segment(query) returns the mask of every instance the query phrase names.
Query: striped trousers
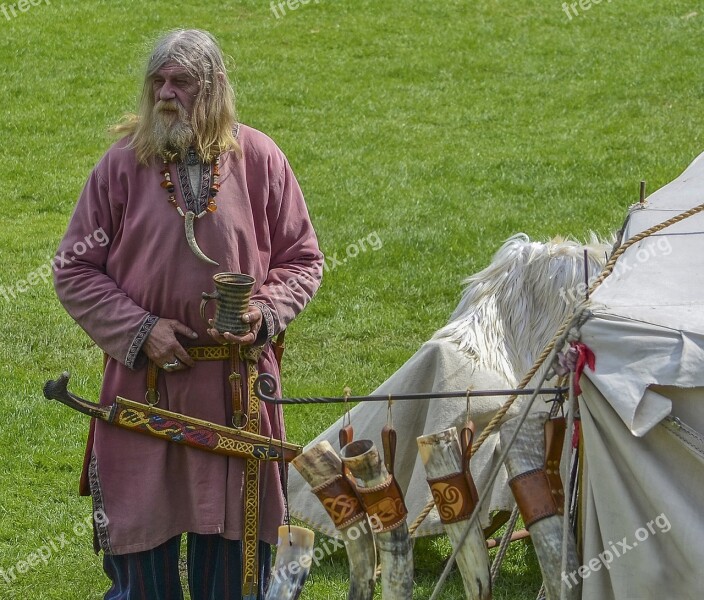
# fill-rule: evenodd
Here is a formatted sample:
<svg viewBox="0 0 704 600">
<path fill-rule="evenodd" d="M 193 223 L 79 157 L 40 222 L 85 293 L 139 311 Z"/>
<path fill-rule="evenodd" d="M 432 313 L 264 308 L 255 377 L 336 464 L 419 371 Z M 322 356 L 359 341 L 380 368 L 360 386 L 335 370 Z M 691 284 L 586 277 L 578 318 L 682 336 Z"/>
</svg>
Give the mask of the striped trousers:
<svg viewBox="0 0 704 600">
<path fill-rule="evenodd" d="M 152 550 L 124 555 L 104 555 L 103 564 L 104 570 L 113 585 L 104 596 L 104 600 L 180 600 L 184 598 L 179 569 L 181 538 L 180 534 Z M 242 556 L 241 542 L 228 540 L 218 535 L 204 535 L 187 533 L 187 561 L 188 583 L 191 600 L 242 600 L 241 584 Z M 271 546 L 259 541 L 259 587 L 258 600 L 264 600 L 266 586 L 271 572 Z"/>
</svg>

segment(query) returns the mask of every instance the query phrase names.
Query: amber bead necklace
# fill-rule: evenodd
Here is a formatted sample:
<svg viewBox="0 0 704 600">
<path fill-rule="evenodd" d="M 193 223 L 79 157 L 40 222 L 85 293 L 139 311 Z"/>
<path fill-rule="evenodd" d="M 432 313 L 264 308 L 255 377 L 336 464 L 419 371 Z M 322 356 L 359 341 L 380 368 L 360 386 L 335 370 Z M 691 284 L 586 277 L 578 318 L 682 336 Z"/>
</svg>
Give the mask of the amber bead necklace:
<svg viewBox="0 0 704 600">
<path fill-rule="evenodd" d="M 220 173 L 219 168 L 220 160 L 219 156 L 213 160 L 212 179 L 212 183 L 209 190 L 209 197 L 205 209 L 194 217 L 201 218 L 207 214 L 217 211 L 217 205 L 215 201 L 215 197 L 219 190 L 219 185 Z M 181 207 L 177 204 L 175 196 L 175 186 L 171 179 L 168 164 L 168 160 L 163 159 L 164 167 L 160 174 L 165 178 L 161 183 L 161 187 L 165 189 L 169 195 L 168 201 L 177 211 L 181 217 L 185 217 L 186 215 Z"/>
<path fill-rule="evenodd" d="M 217 262 L 207 257 L 198 246 L 195 236 L 194 227 L 194 220 L 202 217 L 217 210 L 217 205 L 214 200 L 219 190 L 219 184 L 220 174 L 219 167 L 220 161 L 218 156 L 213 160 L 212 171 L 212 181 L 209 191 L 209 197 L 205 209 L 197 214 L 190 210 L 185 211 L 177 204 L 175 196 L 175 185 L 171 180 L 168 161 L 164 158 L 164 167 L 160 173 L 164 178 L 160 185 L 168 192 L 168 201 L 176 210 L 180 216 L 184 219 L 186 240 L 191 250 L 197 258 L 212 265 L 218 266 Z"/>
</svg>

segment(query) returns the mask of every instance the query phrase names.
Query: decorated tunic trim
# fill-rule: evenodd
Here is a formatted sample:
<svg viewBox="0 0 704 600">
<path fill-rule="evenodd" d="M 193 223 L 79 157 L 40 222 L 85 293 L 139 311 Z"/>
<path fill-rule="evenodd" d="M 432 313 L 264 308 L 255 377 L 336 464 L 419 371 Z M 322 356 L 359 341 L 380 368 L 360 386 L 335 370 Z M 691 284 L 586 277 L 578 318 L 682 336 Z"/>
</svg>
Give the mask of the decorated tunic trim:
<svg viewBox="0 0 704 600">
<path fill-rule="evenodd" d="M 95 454 L 91 454 L 91 457 L 88 470 L 89 482 L 90 489 L 93 502 L 93 524 L 97 542 L 99 547 L 94 548 L 97 554 L 100 549 L 109 554 L 112 553 L 108 528 L 108 522 L 106 518 L 100 519 L 95 519 L 95 515 L 99 513 L 105 515 L 103 496 L 98 471 L 97 460 Z"/>
<path fill-rule="evenodd" d="M 138 354 L 146 338 L 160 317 L 150 314 L 149 313 L 142 323 L 138 332 L 131 344 L 127 353 L 125 361 L 126 366 L 134 370 Z"/>
<path fill-rule="evenodd" d="M 177 168 L 181 189 L 187 209 L 197 215 L 206 209 L 209 194 L 212 171 L 212 166 L 209 164 L 201 165 L 200 187 L 198 196 L 196 199 L 191 187 L 187 168 L 184 162 L 178 162 Z"/>
<path fill-rule="evenodd" d="M 266 328 L 266 337 L 261 340 L 263 343 L 273 338 L 276 334 L 273 313 L 270 307 L 262 301 L 255 300 L 250 303 L 257 307 L 261 311 L 265 328 Z"/>
</svg>

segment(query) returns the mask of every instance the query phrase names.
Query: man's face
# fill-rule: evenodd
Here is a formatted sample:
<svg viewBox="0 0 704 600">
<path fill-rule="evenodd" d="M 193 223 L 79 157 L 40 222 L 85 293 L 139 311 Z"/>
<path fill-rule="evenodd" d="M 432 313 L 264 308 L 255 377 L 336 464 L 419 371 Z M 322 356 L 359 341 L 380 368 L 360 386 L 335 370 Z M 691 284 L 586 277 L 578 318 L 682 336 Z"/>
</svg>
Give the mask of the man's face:
<svg viewBox="0 0 704 600">
<path fill-rule="evenodd" d="M 159 69 L 153 79 L 152 85 L 153 89 L 155 104 L 157 104 L 161 101 L 169 105 L 176 103 L 180 104 L 186 112 L 189 118 L 191 117 L 195 100 L 199 90 L 199 83 L 185 68 L 175 63 L 169 62 Z"/>
<path fill-rule="evenodd" d="M 173 63 L 168 63 L 155 74 L 152 84 L 155 102 L 154 111 L 153 131 L 157 147 L 162 155 L 176 155 L 183 158 L 193 138 L 193 129 L 191 123 L 191 116 L 199 86 L 197 81 L 182 67 Z"/>
</svg>

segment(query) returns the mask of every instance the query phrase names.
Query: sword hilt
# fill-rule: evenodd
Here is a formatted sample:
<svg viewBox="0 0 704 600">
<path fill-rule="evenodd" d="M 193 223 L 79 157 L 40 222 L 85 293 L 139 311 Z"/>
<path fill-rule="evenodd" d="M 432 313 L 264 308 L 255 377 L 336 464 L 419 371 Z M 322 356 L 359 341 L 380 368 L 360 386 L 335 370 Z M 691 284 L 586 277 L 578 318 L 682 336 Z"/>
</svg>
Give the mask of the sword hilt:
<svg viewBox="0 0 704 600">
<path fill-rule="evenodd" d="M 102 407 L 96 403 L 90 402 L 75 395 L 68 390 L 68 384 L 70 377 L 70 373 L 65 371 L 55 380 L 50 380 L 46 382 L 43 388 L 44 397 L 50 400 L 56 400 L 77 411 L 92 417 L 107 421 L 110 420 L 112 411 L 111 407 Z"/>
</svg>

